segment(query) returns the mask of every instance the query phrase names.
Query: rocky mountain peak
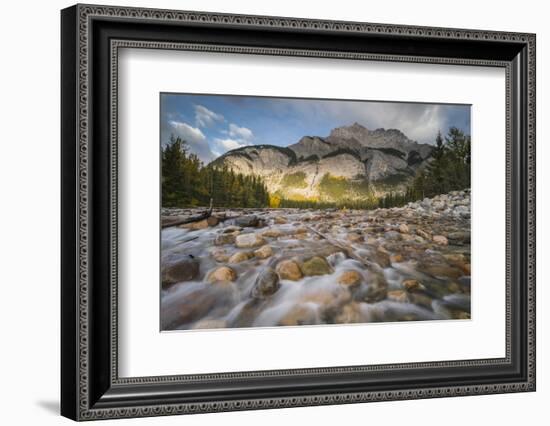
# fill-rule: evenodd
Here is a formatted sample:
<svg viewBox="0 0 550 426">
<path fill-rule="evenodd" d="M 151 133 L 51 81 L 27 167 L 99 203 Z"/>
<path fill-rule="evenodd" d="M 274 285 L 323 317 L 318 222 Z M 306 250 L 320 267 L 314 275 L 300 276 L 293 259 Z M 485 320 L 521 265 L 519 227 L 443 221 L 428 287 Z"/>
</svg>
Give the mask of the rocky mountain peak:
<svg viewBox="0 0 550 426">
<path fill-rule="evenodd" d="M 364 138 L 370 133 L 369 129 L 355 121 L 352 125 L 338 127 L 334 129 L 330 132 L 329 138 L 353 139 L 357 139 L 359 140 Z"/>
</svg>

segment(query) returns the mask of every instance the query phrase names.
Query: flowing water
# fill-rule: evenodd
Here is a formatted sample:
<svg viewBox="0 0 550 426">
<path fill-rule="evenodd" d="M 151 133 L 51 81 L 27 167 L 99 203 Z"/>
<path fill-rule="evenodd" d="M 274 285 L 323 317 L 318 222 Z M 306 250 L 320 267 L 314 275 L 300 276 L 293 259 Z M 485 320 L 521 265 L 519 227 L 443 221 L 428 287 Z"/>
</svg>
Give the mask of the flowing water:
<svg viewBox="0 0 550 426">
<path fill-rule="evenodd" d="M 322 211 L 286 209 L 251 209 L 222 212 L 233 219 L 162 229 L 161 266 L 164 280 L 161 292 L 161 324 L 163 330 L 308 325 L 426 320 L 470 319 L 470 268 L 469 215 L 453 214 L 453 205 L 437 210 L 413 207 L 368 211 Z M 197 214 L 199 210 L 180 210 L 167 212 L 178 217 L 189 217 Z M 239 244 L 235 239 L 246 234 L 251 234 Z M 286 262 L 288 270 L 281 266 Z"/>
</svg>

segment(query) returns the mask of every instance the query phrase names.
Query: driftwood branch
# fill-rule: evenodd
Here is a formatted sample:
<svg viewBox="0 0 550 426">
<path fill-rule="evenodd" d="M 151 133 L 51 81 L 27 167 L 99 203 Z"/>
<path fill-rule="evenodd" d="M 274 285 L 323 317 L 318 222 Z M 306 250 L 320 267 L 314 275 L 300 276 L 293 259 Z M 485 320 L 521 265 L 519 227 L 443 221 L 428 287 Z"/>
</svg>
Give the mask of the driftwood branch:
<svg viewBox="0 0 550 426">
<path fill-rule="evenodd" d="M 364 265 L 368 268 L 376 268 L 374 263 L 362 258 L 356 254 L 351 246 L 340 241 L 332 238 L 316 230 L 310 226 L 306 226 L 309 230 L 317 235 L 323 239 L 327 240 L 330 244 L 343 250 L 346 255 L 350 258 L 356 260 Z"/>
</svg>

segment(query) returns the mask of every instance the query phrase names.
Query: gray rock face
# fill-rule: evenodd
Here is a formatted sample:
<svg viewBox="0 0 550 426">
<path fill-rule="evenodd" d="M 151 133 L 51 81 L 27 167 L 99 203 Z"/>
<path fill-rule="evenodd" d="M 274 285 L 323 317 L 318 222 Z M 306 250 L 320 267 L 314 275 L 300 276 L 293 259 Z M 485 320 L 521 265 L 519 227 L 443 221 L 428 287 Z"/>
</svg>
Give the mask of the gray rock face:
<svg viewBox="0 0 550 426">
<path fill-rule="evenodd" d="M 269 145 L 248 146 L 228 152 L 214 161 L 214 165 L 225 165 L 237 172 L 249 175 L 253 174 L 264 178 L 270 192 L 282 191 L 285 195 L 309 198 L 319 196 L 319 185 L 322 177 L 328 174 L 333 177 L 344 178 L 350 181 L 367 181 L 373 184 L 373 189 L 385 192 L 388 186 L 403 184 L 413 176 L 416 169 L 425 165 L 429 160 L 433 147 L 427 144 L 419 144 L 411 140 L 398 129 L 382 129 L 370 130 L 356 123 L 352 125 L 333 129 L 328 137 L 305 136 L 296 143 L 285 148 Z M 293 178 L 294 185 L 288 185 L 289 177 Z M 295 183 L 298 177 L 299 184 Z"/>
</svg>

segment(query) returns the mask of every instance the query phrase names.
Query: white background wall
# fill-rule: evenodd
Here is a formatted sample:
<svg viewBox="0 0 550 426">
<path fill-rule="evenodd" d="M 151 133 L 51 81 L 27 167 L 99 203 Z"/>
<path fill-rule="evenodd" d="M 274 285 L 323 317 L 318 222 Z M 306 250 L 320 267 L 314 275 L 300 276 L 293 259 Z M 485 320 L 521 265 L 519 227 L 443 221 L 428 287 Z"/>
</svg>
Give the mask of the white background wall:
<svg viewBox="0 0 550 426">
<path fill-rule="evenodd" d="M 69 424 L 68 420 L 58 416 L 59 392 L 59 154 L 59 9 L 71 5 L 68 1 L 54 0 L 46 2 L 33 1 L 5 2 L 2 6 L 0 65 L 0 186 L 1 190 L 0 225 L 0 395 L 2 424 Z M 522 424 L 527 420 L 535 424 L 548 424 L 548 405 L 550 401 L 550 376 L 548 343 L 550 339 L 549 291 L 546 287 L 550 275 L 545 265 L 550 255 L 548 218 L 550 214 L 549 190 L 550 170 L 545 161 L 550 155 L 545 119 L 550 113 L 548 82 L 550 74 L 550 30 L 543 1 L 479 1 L 463 0 L 452 2 L 419 0 L 411 1 L 362 2 L 355 0 L 324 1 L 178 0 L 147 1 L 103 0 L 102 4 L 112 4 L 180 9 L 436 26 L 533 32 L 537 33 L 538 158 L 538 294 L 538 389 L 536 393 L 379 403 L 147 419 L 109 421 L 101 424 L 112 424 L 265 425 L 298 424 L 314 421 L 316 425 L 353 424 L 465 425 L 489 422 L 500 426 Z"/>
</svg>

